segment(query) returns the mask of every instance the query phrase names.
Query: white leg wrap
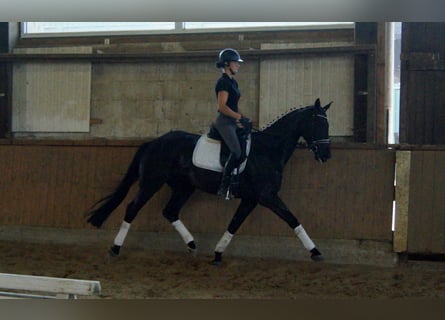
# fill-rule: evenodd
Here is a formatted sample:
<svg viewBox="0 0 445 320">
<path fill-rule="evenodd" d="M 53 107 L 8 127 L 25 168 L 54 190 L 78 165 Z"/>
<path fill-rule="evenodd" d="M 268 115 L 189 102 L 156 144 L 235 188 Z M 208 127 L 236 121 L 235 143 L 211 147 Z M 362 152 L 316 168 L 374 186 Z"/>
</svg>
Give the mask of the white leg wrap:
<svg viewBox="0 0 445 320">
<path fill-rule="evenodd" d="M 180 235 L 186 244 L 190 243 L 189 242 L 194 240 L 193 236 L 191 234 L 180 220 L 177 220 L 173 222 L 172 225 Z"/>
<path fill-rule="evenodd" d="M 217 244 L 215 248 L 215 252 L 223 253 L 231 241 L 234 235 L 227 231 L 226 231 L 221 238 Z"/>
<path fill-rule="evenodd" d="M 122 223 L 119 231 L 115 238 L 114 243 L 114 244 L 121 247 L 125 239 L 130 228 L 130 224 L 124 221 Z"/>
<path fill-rule="evenodd" d="M 311 250 L 316 247 L 315 246 L 315 245 L 309 237 L 306 232 L 302 226 L 303 225 L 300 225 L 294 229 L 295 233 L 302 243 L 305 248 L 310 251 Z"/>
</svg>

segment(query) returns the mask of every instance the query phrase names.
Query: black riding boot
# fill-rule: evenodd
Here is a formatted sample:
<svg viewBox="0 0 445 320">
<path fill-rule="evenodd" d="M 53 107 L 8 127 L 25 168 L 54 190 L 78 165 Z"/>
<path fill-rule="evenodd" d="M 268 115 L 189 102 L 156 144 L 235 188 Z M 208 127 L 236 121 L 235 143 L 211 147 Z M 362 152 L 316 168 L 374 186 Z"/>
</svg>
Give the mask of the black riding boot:
<svg viewBox="0 0 445 320">
<path fill-rule="evenodd" d="M 237 162 L 238 162 L 233 153 L 231 153 L 228 158 L 226 163 L 224 167 L 222 180 L 217 192 L 217 195 L 222 196 L 226 196 L 226 199 L 230 199 L 229 198 L 227 194 L 230 186 L 231 180 L 231 176 L 232 172 L 235 168 L 237 166 Z"/>
</svg>

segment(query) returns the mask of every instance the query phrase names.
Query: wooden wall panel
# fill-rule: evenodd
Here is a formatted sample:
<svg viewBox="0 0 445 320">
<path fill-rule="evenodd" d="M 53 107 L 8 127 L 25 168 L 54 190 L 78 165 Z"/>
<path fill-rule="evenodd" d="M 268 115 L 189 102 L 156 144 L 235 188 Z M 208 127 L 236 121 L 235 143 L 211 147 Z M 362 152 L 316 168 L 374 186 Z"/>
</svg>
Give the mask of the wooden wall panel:
<svg viewBox="0 0 445 320">
<path fill-rule="evenodd" d="M 84 227 L 82 215 L 89 206 L 111 189 L 112 184 L 113 163 L 109 161 L 112 152 L 116 152 L 114 148 L 103 149 L 99 156 L 98 148 L 84 147 L 54 146 L 9 146 L 1 145 L 0 150 L 0 155 L 2 159 L 0 190 L 1 203 L 6 204 L 1 208 L 2 214 L 0 220 L 5 224 L 43 225 L 53 227 Z M 119 148 L 123 158 L 129 148 Z M 125 167 L 131 158 L 127 157 Z"/>
<path fill-rule="evenodd" d="M 10 130 L 11 120 L 10 122 L 11 108 L 11 94 L 12 70 L 12 65 L 7 63 L 0 63 L 0 137 L 6 137 Z"/>
<path fill-rule="evenodd" d="M 354 57 L 349 55 L 304 57 L 284 59 L 265 59 L 260 62 L 259 125 L 264 126 L 276 117 L 294 107 L 302 107 L 313 104 L 316 98 L 320 98 L 324 105 L 334 100 L 332 107 L 329 111 L 330 125 L 330 132 L 332 136 L 353 136 L 353 115 Z"/>
<path fill-rule="evenodd" d="M 403 22 L 402 27 L 401 82 L 400 131 L 400 142 L 408 144 L 429 145 L 439 145 L 445 143 L 445 114 L 444 110 L 445 98 L 443 94 L 445 87 L 445 61 L 443 57 L 445 50 L 445 23 L 431 22 Z"/>
<path fill-rule="evenodd" d="M 411 164 L 411 170 L 408 224 L 408 247 L 407 249 L 409 253 L 434 254 L 445 254 L 445 203 L 443 193 L 445 189 L 445 153 L 442 151 L 412 151 Z"/>
<path fill-rule="evenodd" d="M 445 152 L 435 152 L 434 157 L 434 161 L 435 165 L 433 174 L 435 178 L 432 192 L 434 207 L 433 206 L 432 233 L 434 236 L 432 243 L 431 251 L 434 253 L 440 253 L 445 254 L 445 203 L 444 199 L 445 181 Z"/>
<path fill-rule="evenodd" d="M 296 152 L 290 168 L 293 172 L 289 176 L 288 186 L 283 188 L 283 198 L 288 199 L 289 206 L 293 207 L 300 219 L 316 237 L 326 237 L 340 239 L 391 239 L 391 211 L 393 196 L 392 190 L 394 153 L 387 150 L 366 150 L 334 149 L 333 158 L 325 164 L 321 165 L 312 159 L 312 154 L 308 151 Z M 300 164 L 304 163 L 304 167 L 300 169 Z"/>
<path fill-rule="evenodd" d="M 113 190 L 125 172 L 136 149 L 134 146 L 38 145 L 0 145 L 0 192 L 1 212 L 0 223 L 4 225 L 24 225 L 69 228 L 91 228 L 85 223 L 84 214 L 93 203 Z M 336 148 L 330 161 L 322 165 L 315 161 L 311 152 L 305 149 L 297 149 L 285 170 L 282 189 L 280 195 L 304 226 L 312 237 L 328 239 L 354 239 L 391 240 L 391 222 L 394 152 L 390 150 L 344 149 Z M 240 200 L 229 201 L 197 191 L 183 208 L 181 218 L 193 233 L 223 233 L 238 205 Z M 271 211 L 260 206 L 251 213 L 238 233 L 246 235 L 293 236 L 292 230 Z M 158 232 L 174 232 L 170 225 L 162 216 L 162 210 L 170 195 L 169 189 L 165 186 L 141 211 L 131 227 L 137 230 L 144 230 Z M 105 229 L 117 229 L 124 217 L 126 205 L 134 195 L 137 188 L 133 187 L 127 197 L 104 225 Z"/>
<path fill-rule="evenodd" d="M 89 132 L 90 126 L 91 68 L 91 63 L 87 62 L 54 63 L 19 63 L 13 65 L 13 96 L 14 106 L 12 114 L 12 132 Z M 15 53 L 36 53 L 40 54 L 59 53 L 92 53 L 92 47 L 61 47 L 59 48 L 19 48 L 14 50 Z"/>
</svg>

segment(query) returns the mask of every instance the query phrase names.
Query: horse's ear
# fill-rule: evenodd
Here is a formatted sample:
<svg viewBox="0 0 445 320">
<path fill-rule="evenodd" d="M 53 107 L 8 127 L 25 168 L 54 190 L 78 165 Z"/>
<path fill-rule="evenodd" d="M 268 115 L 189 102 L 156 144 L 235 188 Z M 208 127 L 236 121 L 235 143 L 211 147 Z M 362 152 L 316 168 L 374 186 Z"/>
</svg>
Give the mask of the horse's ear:
<svg viewBox="0 0 445 320">
<path fill-rule="evenodd" d="M 317 98 L 314 104 L 314 105 L 316 108 L 320 108 L 321 107 L 320 100 L 321 99 Z"/>
<path fill-rule="evenodd" d="M 330 107 L 333 102 L 332 100 L 331 102 L 323 107 L 324 111 L 327 111 Z"/>
</svg>

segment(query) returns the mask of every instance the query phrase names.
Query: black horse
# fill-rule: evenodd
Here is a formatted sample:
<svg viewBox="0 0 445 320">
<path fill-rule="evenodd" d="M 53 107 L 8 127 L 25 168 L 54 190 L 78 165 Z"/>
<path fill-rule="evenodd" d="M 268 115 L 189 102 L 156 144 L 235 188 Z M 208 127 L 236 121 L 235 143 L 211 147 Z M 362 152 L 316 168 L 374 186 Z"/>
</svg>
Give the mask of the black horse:
<svg viewBox="0 0 445 320">
<path fill-rule="evenodd" d="M 292 228 L 304 246 L 311 254 L 311 258 L 316 261 L 323 260 L 322 255 L 297 219 L 278 196 L 281 186 L 283 169 L 297 146 L 299 138 L 303 137 L 314 154 L 315 160 L 325 163 L 330 157 L 329 125 L 326 113 L 332 102 L 322 108 L 318 98 L 313 105 L 302 108 L 294 108 L 269 124 L 262 130 L 251 133 L 251 149 L 245 169 L 239 176 L 239 188 L 237 197 L 242 199 L 226 231 L 216 246 L 213 264 L 217 265 L 221 263 L 223 253 L 233 236 L 246 218 L 258 204 L 269 208 Z M 192 164 L 192 153 L 200 136 L 181 131 L 172 131 L 158 138 L 143 144 L 139 147 L 125 175 L 115 191 L 98 202 L 98 207 L 88 213 L 88 222 L 99 228 L 116 207 L 123 201 L 132 185 L 139 179 L 139 188 L 135 197 L 127 206 L 124 220 L 110 250 L 111 255 L 118 255 L 131 224 L 139 211 L 154 194 L 166 183 L 172 189 L 171 197 L 163 210 L 163 215 L 180 234 L 191 254 L 196 255 L 196 246 L 192 236 L 179 218 L 179 211 L 197 188 L 215 195 L 221 180 L 221 173 L 199 168 Z"/>
</svg>

